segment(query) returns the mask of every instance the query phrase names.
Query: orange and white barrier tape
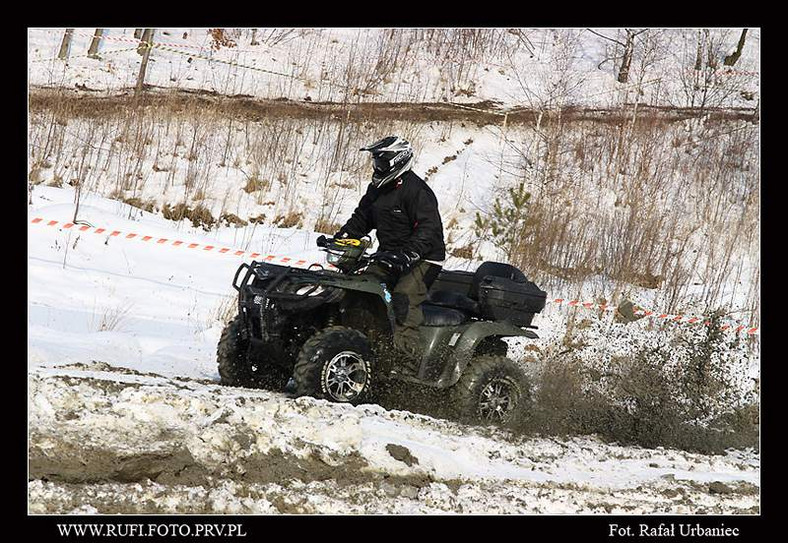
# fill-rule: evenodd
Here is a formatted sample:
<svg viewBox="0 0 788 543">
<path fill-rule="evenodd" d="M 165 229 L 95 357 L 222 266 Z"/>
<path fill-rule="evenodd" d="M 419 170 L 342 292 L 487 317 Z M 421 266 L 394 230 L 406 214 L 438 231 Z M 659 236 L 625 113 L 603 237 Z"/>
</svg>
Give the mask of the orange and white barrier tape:
<svg viewBox="0 0 788 543">
<path fill-rule="evenodd" d="M 178 50 L 178 48 L 189 48 L 202 52 L 210 47 L 205 47 L 183 44 L 177 44 L 162 42 L 147 42 L 140 39 L 105 35 L 101 35 L 100 39 L 104 40 L 127 43 L 132 43 L 138 46 L 148 46 L 152 48 L 193 58 L 259 72 L 301 80 L 306 80 L 293 74 L 291 74 L 238 63 L 234 61 L 208 56 L 193 52 Z M 102 51 L 101 54 L 107 54 L 113 52 L 121 52 L 134 51 L 136 47 L 128 49 L 122 49 L 114 51 Z M 329 82 L 324 82 L 326 85 L 344 89 L 347 85 Z M 81 32 L 74 32 L 75 36 L 87 37 L 94 38 L 93 34 Z M 75 58 L 86 57 L 91 55 L 69 56 L 69 58 Z M 50 60 L 54 60 L 50 58 L 44 59 L 36 59 L 35 62 Z M 246 53 L 249 51 L 238 50 L 237 53 Z"/>
<path fill-rule="evenodd" d="M 89 38 L 97 38 L 103 41 L 111 41 L 125 43 L 133 43 L 138 45 L 143 41 L 137 38 L 131 38 L 123 36 L 115 36 L 105 32 L 102 36 L 97 36 L 93 33 L 79 31 L 75 31 L 71 34 L 74 36 Z M 208 48 L 203 46 L 191 44 L 157 42 L 162 45 L 179 48 L 194 49 L 198 50 Z M 34 29 L 32 28 L 28 30 L 41 32 L 62 34 L 65 29 Z M 154 46 L 157 44 L 151 44 Z"/>
<path fill-rule="evenodd" d="M 753 77 L 759 77 L 761 72 L 739 70 L 733 69 L 726 69 L 722 71 L 717 74 L 721 76 L 726 76 L 743 75 Z"/>
<path fill-rule="evenodd" d="M 100 39 L 109 41 L 133 43 L 139 44 L 144 43 L 141 39 L 107 35 L 102 35 Z M 149 44 L 153 47 L 159 45 L 176 48 L 195 49 L 199 50 L 206 48 L 201 46 L 189 44 L 184 44 L 160 42 L 156 42 Z M 82 33 L 79 35 L 93 37 L 93 35 Z"/>
<path fill-rule="evenodd" d="M 650 311 L 636 306 L 633 311 L 635 315 L 683 324 L 702 324 L 706 326 L 711 326 L 711 321 L 700 317 L 693 317 Z M 591 310 L 595 310 L 609 312 L 617 312 L 617 306 L 602 303 L 600 304 L 592 302 L 582 302 L 578 300 L 569 300 L 561 298 L 547 299 L 547 303 L 551 303 L 571 307 L 580 307 Z M 758 335 L 760 332 L 758 327 L 749 327 L 736 323 L 726 323 L 721 326 L 721 330 L 730 330 L 734 331 L 738 334 L 744 331 L 749 335 Z"/>
<path fill-rule="evenodd" d="M 189 249 L 255 259 L 262 257 L 262 253 L 241 250 L 213 245 L 182 241 L 182 240 L 146 235 L 134 232 L 124 232 L 116 230 L 55 220 L 47 220 L 40 217 L 31 219 L 31 224 L 50 226 L 57 226 L 65 230 L 73 229 L 82 232 L 91 232 L 95 234 L 104 234 L 110 237 L 116 237 L 120 239 L 130 240 L 134 239 L 152 244 L 173 247 L 183 247 Z M 273 263 L 277 262 L 297 267 L 308 266 L 318 264 L 325 267 L 334 268 L 331 264 L 316 263 L 293 257 L 273 255 L 266 255 L 260 260 Z"/>
<path fill-rule="evenodd" d="M 131 52 L 136 50 L 138 47 L 132 47 L 130 48 L 116 49 L 108 50 L 104 50 L 100 53 L 105 56 L 107 55 L 117 53 Z M 41 58 L 30 59 L 28 63 L 47 62 L 53 62 L 61 59 L 49 57 L 45 57 Z M 65 60 L 68 61 L 79 58 L 90 58 L 93 56 L 89 53 L 79 55 L 69 55 L 69 57 Z"/>
<path fill-rule="evenodd" d="M 31 220 L 31 224 L 54 226 L 67 230 L 74 229 L 81 232 L 91 232 L 127 240 L 137 240 L 153 244 L 174 247 L 184 247 L 189 249 L 255 259 L 262 257 L 262 253 L 241 250 L 213 245 L 182 241 L 182 240 L 145 235 L 134 232 L 124 232 L 116 230 L 55 220 L 47 220 L 41 217 L 36 217 Z M 637 315 L 683 324 L 702 324 L 710 327 L 711 322 L 703 318 L 655 312 L 636 307 L 633 312 Z M 616 312 L 618 307 L 604 303 L 586 302 L 562 298 L 549 298 L 545 302 L 567 307 L 580 307 L 586 309 L 607 312 Z M 310 263 L 306 260 L 292 257 L 273 255 L 266 255 L 261 260 L 266 262 L 286 264 L 297 267 L 310 266 L 315 264 L 332 269 L 336 269 L 332 264 Z M 732 330 L 738 334 L 744 331 L 749 335 L 756 335 L 760 333 L 758 327 L 749 327 L 732 323 L 726 323 L 721 326 L 721 330 Z"/>
</svg>

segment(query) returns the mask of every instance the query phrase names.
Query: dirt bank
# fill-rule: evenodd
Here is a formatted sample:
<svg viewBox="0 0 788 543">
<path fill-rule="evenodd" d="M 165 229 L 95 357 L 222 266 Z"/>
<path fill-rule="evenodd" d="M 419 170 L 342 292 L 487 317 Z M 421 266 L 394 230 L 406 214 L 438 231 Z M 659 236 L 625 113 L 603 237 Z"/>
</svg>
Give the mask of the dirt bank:
<svg viewBox="0 0 788 543">
<path fill-rule="evenodd" d="M 411 121 L 452 121 L 473 123 L 480 126 L 502 124 L 505 115 L 508 111 L 507 124 L 535 124 L 540 115 L 542 125 L 558 119 L 565 122 L 590 120 L 615 124 L 633 120 L 634 104 L 621 108 L 585 108 L 569 107 L 558 110 L 540 110 L 525 106 L 503 110 L 499 104 L 488 101 L 458 104 L 447 103 L 371 102 L 347 103 L 257 99 L 246 95 L 226 96 L 213 92 L 151 88 L 137 101 L 130 89 L 110 96 L 97 91 L 58 89 L 34 87 L 30 89 L 29 106 L 31 112 L 52 110 L 88 118 L 100 116 L 127 114 L 129 107 L 162 108 L 178 111 L 194 108 L 209 108 L 224 117 L 252 120 L 281 117 L 296 119 L 345 119 L 350 122 Z M 674 122 L 692 118 L 704 117 L 710 120 L 746 120 L 758 122 L 758 111 L 753 108 L 693 108 L 641 106 L 637 106 L 635 118 L 641 122 Z"/>
</svg>

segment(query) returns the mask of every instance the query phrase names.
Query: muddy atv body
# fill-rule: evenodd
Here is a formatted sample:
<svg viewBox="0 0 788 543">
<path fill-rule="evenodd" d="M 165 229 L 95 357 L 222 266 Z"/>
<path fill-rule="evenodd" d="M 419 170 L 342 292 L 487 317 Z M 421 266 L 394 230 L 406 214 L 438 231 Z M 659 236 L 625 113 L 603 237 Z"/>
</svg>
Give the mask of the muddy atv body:
<svg viewBox="0 0 788 543">
<path fill-rule="evenodd" d="M 453 415 L 463 420 L 504 424 L 515 423 L 522 413 L 530 391 L 520 366 L 507 357 L 506 337 L 538 338 L 530 321 L 544 307 L 546 295 L 513 266 L 490 262 L 482 264 L 476 272 L 442 270 L 430 289 L 427 301 L 421 307 L 426 320 L 420 328 L 421 358 L 406 365 L 393 347 L 394 311 L 387 283 L 363 271 L 375 258 L 343 243 L 327 248 L 338 268 L 334 270 L 317 267 L 303 269 L 256 261 L 239 266 L 232 283 L 238 294 L 238 315 L 224 330 L 218 347 L 219 371 L 224 385 L 266 387 L 281 391 L 291 374 L 296 383 L 297 395 L 309 395 L 339 402 L 361 403 L 374 401 L 374 394 L 392 380 L 443 390 L 450 396 Z"/>
</svg>

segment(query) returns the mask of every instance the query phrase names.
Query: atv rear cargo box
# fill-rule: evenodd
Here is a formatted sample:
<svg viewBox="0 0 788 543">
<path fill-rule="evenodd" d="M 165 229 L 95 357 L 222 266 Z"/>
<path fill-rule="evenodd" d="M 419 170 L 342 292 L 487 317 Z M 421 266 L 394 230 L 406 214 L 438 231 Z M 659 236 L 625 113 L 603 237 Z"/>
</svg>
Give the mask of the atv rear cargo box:
<svg viewBox="0 0 788 543">
<path fill-rule="evenodd" d="M 444 291 L 457 292 L 466 296 L 470 296 L 471 287 L 475 274 L 474 272 L 462 271 L 441 270 L 438 276 L 432 284 L 430 288 L 431 291 Z"/>
<path fill-rule="evenodd" d="M 506 320 L 517 326 L 529 326 L 535 314 L 541 312 L 545 306 L 546 300 L 546 292 L 541 290 L 532 281 L 518 282 L 502 277 L 486 276 L 481 281 L 479 287 L 479 304 L 482 318 L 498 321 Z"/>
</svg>

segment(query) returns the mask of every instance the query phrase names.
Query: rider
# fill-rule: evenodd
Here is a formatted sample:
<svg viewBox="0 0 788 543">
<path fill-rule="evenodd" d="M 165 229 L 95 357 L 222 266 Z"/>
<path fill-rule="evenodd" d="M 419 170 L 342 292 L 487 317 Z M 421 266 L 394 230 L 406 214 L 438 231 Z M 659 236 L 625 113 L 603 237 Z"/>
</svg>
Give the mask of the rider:
<svg viewBox="0 0 788 543">
<path fill-rule="evenodd" d="M 412 169 L 414 152 L 409 142 L 398 136 L 388 136 L 360 150 L 371 152 L 374 165 L 372 180 L 351 217 L 336 234 L 335 238 L 360 238 L 376 228 L 379 248 L 375 262 L 367 271 L 380 277 L 392 290 L 392 302 L 396 320 L 394 339 L 394 346 L 412 362 L 416 360 L 420 351 L 418 328 L 425 318 L 419 306 L 426 298 L 428 289 L 440 271 L 445 260 L 445 248 L 442 223 L 435 194 L 425 182 Z"/>
</svg>

